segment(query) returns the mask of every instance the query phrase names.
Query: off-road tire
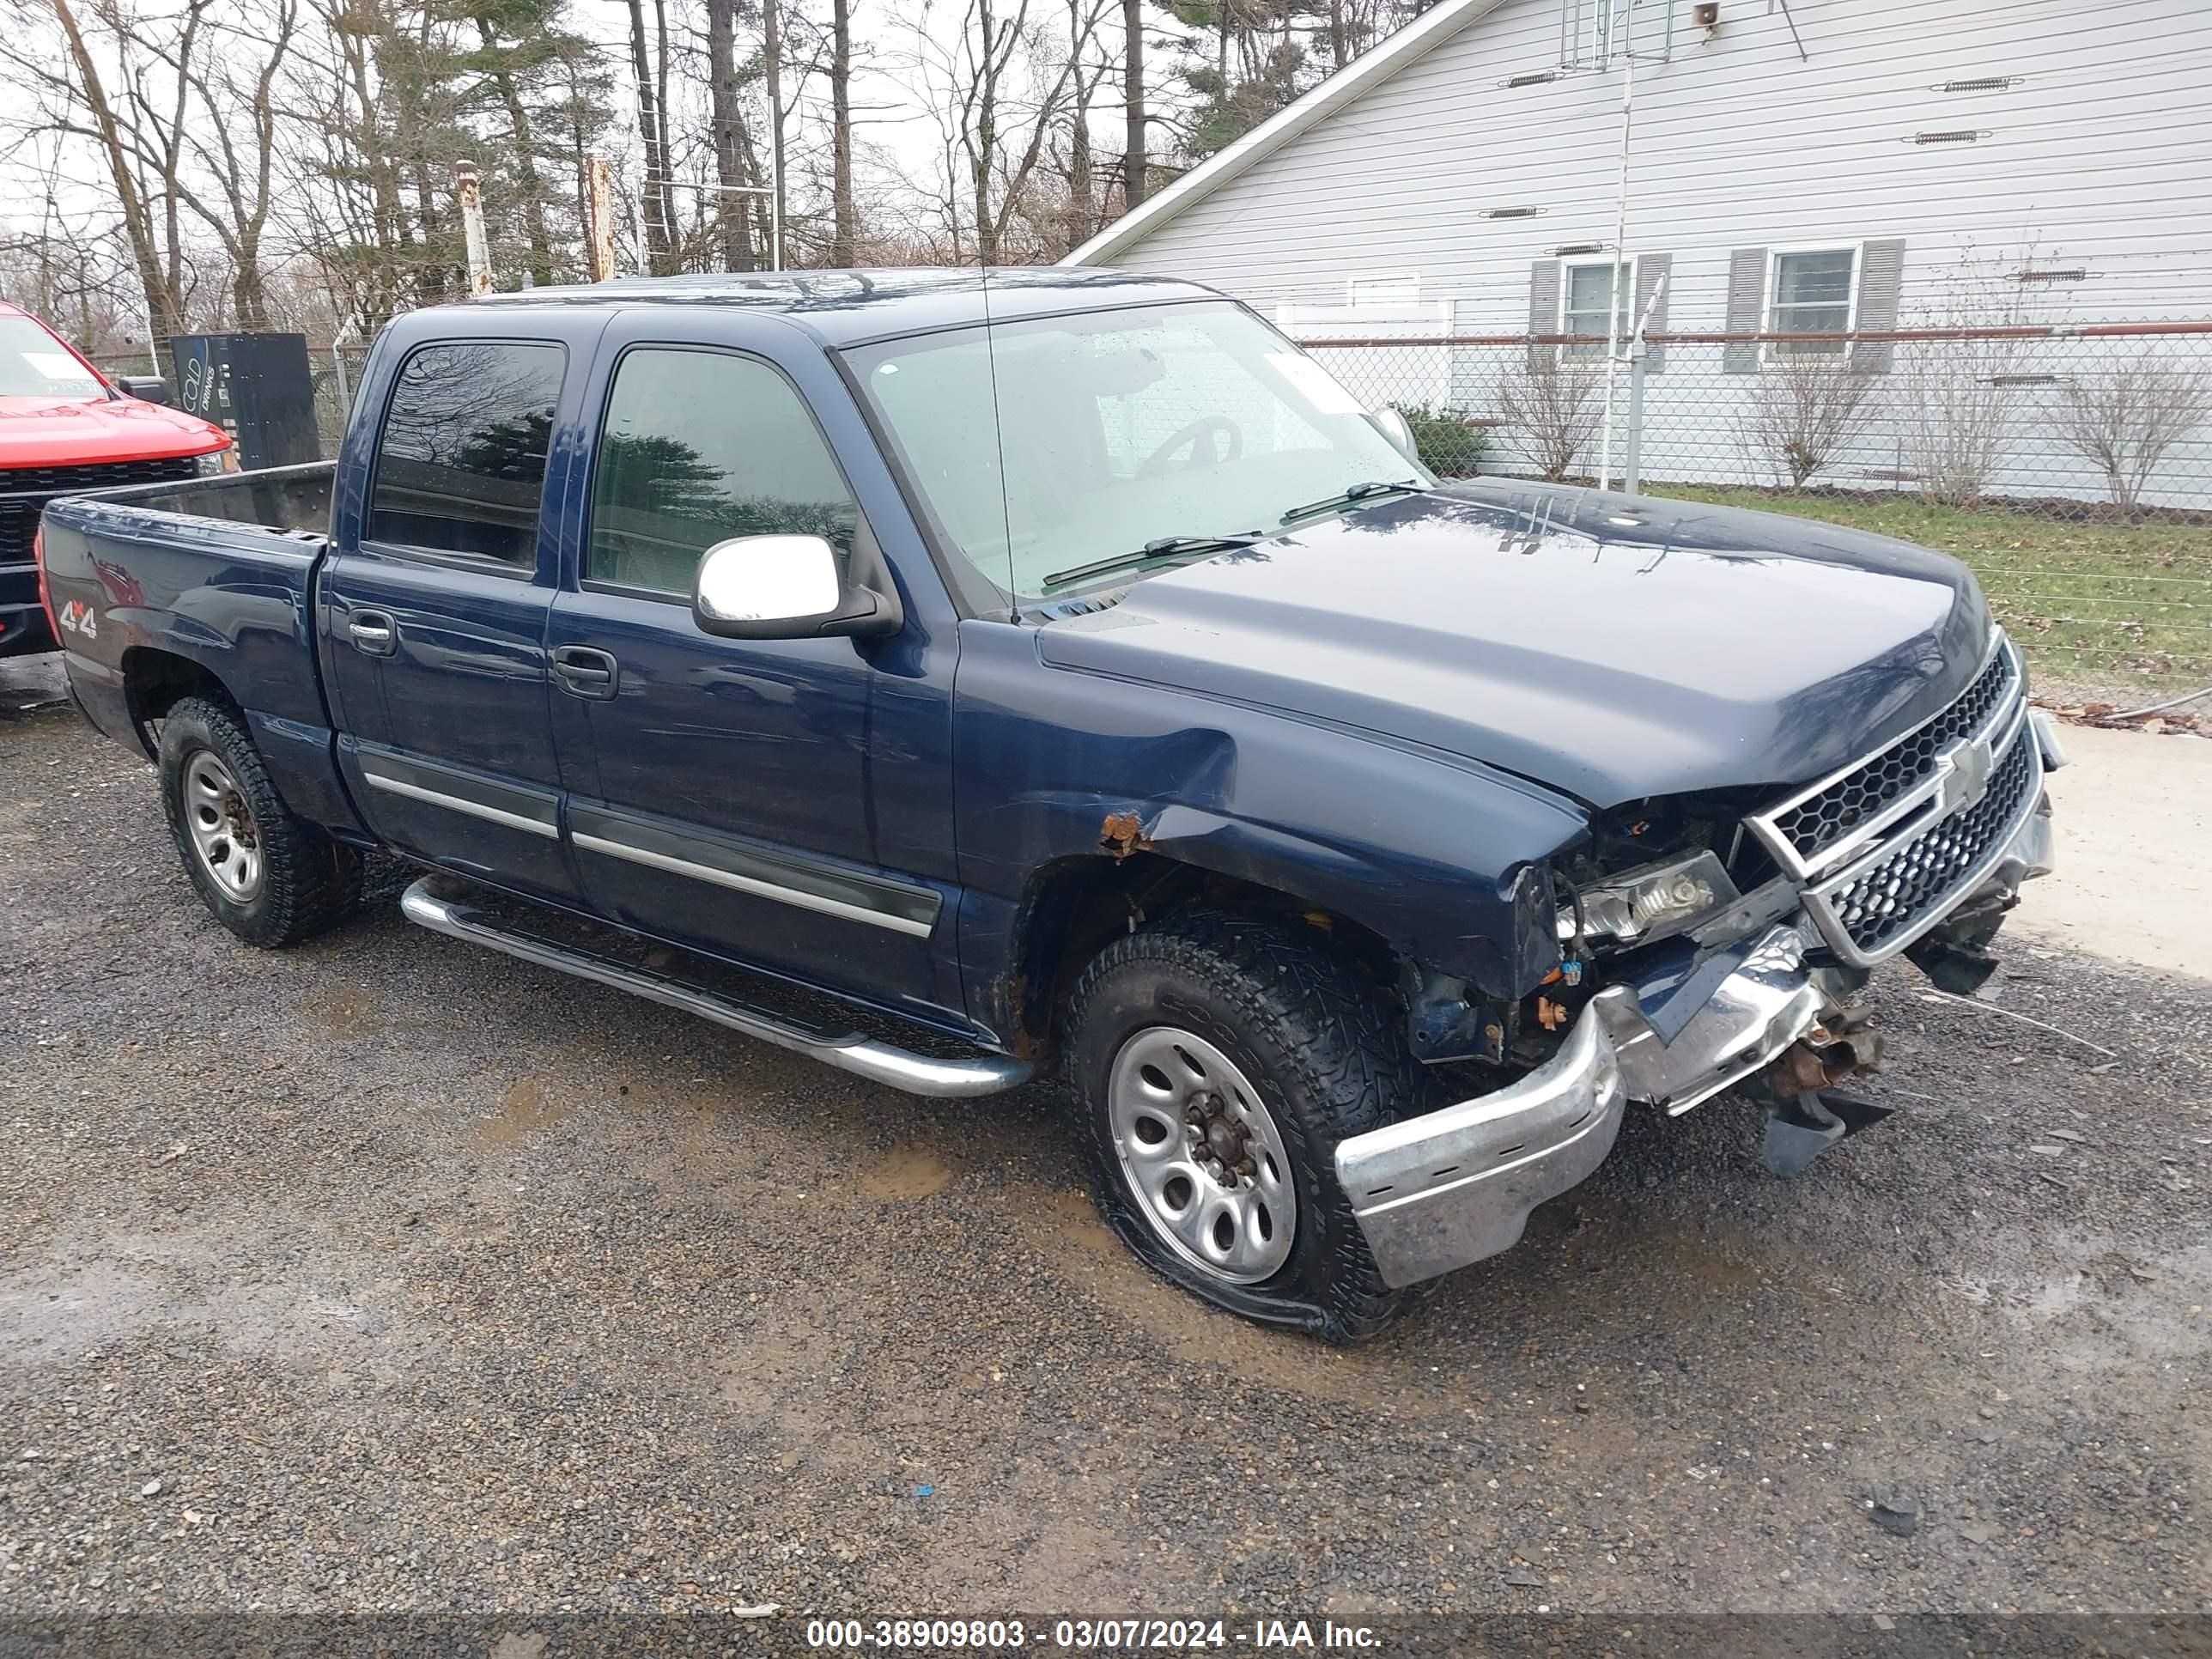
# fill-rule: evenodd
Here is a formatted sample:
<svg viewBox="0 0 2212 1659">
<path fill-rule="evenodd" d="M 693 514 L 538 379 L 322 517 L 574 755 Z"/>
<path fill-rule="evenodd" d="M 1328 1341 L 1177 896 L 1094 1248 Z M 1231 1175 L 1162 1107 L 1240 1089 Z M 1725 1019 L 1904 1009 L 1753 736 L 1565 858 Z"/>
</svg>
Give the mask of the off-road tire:
<svg viewBox="0 0 2212 1659">
<path fill-rule="evenodd" d="M 359 853 L 295 816 L 279 797 L 237 710 L 212 699 L 190 696 L 173 705 L 162 722 L 157 751 L 162 799 L 168 825 L 189 879 L 214 917 L 241 940 L 264 948 L 283 948 L 317 937 L 340 924 L 360 902 L 363 866 Z M 216 757 L 235 781 L 257 832 L 263 871 L 258 891 L 243 903 L 223 892 L 206 869 L 185 823 L 184 792 L 186 768 L 203 750 Z"/>
<path fill-rule="evenodd" d="M 1361 1341 L 1382 1331 L 1412 1298 L 1385 1285 L 1334 1171 L 1337 1144 L 1419 1109 L 1428 1096 L 1427 1079 L 1406 1045 L 1403 1016 L 1379 985 L 1334 953 L 1319 931 L 1232 913 L 1199 910 L 1174 917 L 1110 943 L 1083 971 L 1068 1005 L 1067 1076 L 1077 1098 L 1078 1139 L 1102 1217 L 1141 1259 L 1167 1279 L 1213 1304 L 1259 1322 L 1298 1328 L 1339 1345 Z M 1131 1035 L 1158 1024 L 1179 1027 L 1203 1038 L 1231 1060 L 1260 1093 L 1290 1154 L 1298 1206 L 1292 1249 L 1280 1270 L 1259 1284 L 1230 1284 L 1186 1261 L 1153 1230 L 1120 1163 L 1109 1114 L 1109 1081 L 1115 1058 Z"/>
</svg>

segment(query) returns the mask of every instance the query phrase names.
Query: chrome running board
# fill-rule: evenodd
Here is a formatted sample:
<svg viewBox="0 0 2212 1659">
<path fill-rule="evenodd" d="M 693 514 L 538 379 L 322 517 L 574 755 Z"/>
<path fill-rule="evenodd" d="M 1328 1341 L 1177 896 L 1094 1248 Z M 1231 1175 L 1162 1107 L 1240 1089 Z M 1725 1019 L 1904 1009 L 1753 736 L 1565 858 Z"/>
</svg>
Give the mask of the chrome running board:
<svg viewBox="0 0 2212 1659">
<path fill-rule="evenodd" d="M 909 1093 L 936 1097 L 974 1097 L 1003 1091 L 1029 1080 L 1035 1068 L 1028 1062 L 998 1054 L 953 1060 L 918 1054 L 855 1033 L 813 1027 L 675 979 L 591 952 L 500 927 L 466 900 L 442 897 L 431 891 L 432 876 L 415 881 L 402 895 L 401 909 L 406 919 L 427 929 L 673 1007 L 761 1041 L 794 1051 Z"/>
</svg>

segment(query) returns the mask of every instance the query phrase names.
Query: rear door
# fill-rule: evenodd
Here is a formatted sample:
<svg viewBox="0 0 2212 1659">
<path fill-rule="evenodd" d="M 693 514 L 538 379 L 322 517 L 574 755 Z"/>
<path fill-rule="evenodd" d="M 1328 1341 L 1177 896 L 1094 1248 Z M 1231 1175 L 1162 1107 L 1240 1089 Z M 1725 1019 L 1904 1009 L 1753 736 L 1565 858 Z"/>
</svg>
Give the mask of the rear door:
<svg viewBox="0 0 2212 1659">
<path fill-rule="evenodd" d="M 544 639 L 560 557 L 544 499 L 553 435 L 569 415 L 563 399 L 579 352 L 556 338 L 428 339 L 404 349 L 381 419 L 366 498 L 344 504 L 319 590 L 328 677 L 341 732 L 341 763 L 371 827 L 396 848 L 541 897 L 574 900 L 578 884 L 560 835 L 560 775 L 549 722 L 550 663 Z"/>
</svg>

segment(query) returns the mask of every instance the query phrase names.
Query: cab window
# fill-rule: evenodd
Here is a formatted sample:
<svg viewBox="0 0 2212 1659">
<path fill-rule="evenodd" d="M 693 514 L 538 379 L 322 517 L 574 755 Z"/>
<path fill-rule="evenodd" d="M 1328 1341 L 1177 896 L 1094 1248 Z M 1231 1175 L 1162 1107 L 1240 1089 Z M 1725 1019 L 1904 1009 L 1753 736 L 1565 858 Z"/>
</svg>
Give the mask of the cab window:
<svg viewBox="0 0 2212 1659">
<path fill-rule="evenodd" d="M 425 346 L 412 353 L 400 369 L 382 428 L 367 523 L 367 539 L 427 552 L 479 557 L 526 569 L 535 567 L 538 523 L 550 434 L 565 367 L 565 350 L 551 344 L 473 342 Z"/>
<path fill-rule="evenodd" d="M 601 429 L 584 574 L 588 582 L 688 597 L 701 555 L 720 541 L 758 534 L 818 535 L 848 559 L 858 516 L 856 505 L 805 402 L 780 372 L 759 362 L 720 351 L 641 347 L 626 353 L 617 365 Z"/>
</svg>

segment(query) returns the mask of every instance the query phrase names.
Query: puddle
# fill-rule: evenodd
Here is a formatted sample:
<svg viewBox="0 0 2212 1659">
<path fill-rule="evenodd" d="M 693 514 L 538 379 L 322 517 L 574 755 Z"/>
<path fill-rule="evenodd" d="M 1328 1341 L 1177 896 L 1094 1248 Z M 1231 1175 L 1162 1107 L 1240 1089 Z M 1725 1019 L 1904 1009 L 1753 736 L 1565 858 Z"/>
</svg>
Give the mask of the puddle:
<svg viewBox="0 0 2212 1659">
<path fill-rule="evenodd" d="M 896 1147 L 860 1176 L 860 1188 L 865 1197 L 876 1201 L 909 1202 L 926 1199 L 945 1189 L 951 1182 L 954 1171 L 943 1159 L 927 1148 L 911 1144 Z"/>
<path fill-rule="evenodd" d="M 574 1107 L 550 1099 L 547 1085 L 543 1079 L 526 1078 L 510 1085 L 503 1093 L 497 1114 L 479 1122 L 474 1133 L 479 1143 L 492 1146 L 510 1146 L 556 1125 L 572 1115 Z"/>
<path fill-rule="evenodd" d="M 231 1352 L 300 1363 L 359 1362 L 365 1345 L 415 1336 L 402 1330 L 397 1290 L 374 1261 L 297 1235 L 244 1235 L 228 1228 L 76 1237 L 58 1241 L 49 1261 L 0 1279 L 0 1349 L 9 1369 L 73 1363 L 88 1351 L 155 1334 L 185 1339 L 204 1337 Z"/>
<path fill-rule="evenodd" d="M 2037 1368 L 2076 1378 L 2118 1371 L 2138 1373 L 2200 1364 L 2212 1347 L 2212 1328 L 2201 1311 L 2212 1298 L 2212 1245 L 2162 1242 L 2157 1249 L 2106 1236 L 2058 1235 L 2043 1245 L 2038 1263 L 1980 1263 L 1952 1277 L 1949 1288 L 1977 1305 L 1990 1309 L 2009 1324 Z"/>
<path fill-rule="evenodd" d="M 325 987 L 304 996 L 299 1006 L 301 1012 L 339 1036 L 352 1036 L 382 1030 L 384 1022 L 373 1017 L 377 999 L 357 987 L 340 984 Z"/>
</svg>

